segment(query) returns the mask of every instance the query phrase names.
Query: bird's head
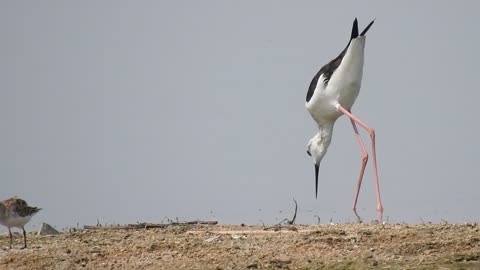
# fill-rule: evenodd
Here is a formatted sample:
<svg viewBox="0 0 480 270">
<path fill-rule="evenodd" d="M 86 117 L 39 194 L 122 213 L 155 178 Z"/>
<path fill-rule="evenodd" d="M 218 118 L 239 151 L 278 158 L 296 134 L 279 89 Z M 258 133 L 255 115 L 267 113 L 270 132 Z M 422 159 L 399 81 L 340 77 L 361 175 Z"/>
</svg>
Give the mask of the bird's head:
<svg viewBox="0 0 480 270">
<path fill-rule="evenodd" d="M 333 130 L 333 125 L 327 126 L 320 127 L 320 131 L 310 140 L 307 146 L 307 153 L 312 159 L 314 164 L 315 170 L 315 182 L 316 198 L 318 193 L 318 175 L 320 163 L 325 155 L 330 144 Z"/>
</svg>

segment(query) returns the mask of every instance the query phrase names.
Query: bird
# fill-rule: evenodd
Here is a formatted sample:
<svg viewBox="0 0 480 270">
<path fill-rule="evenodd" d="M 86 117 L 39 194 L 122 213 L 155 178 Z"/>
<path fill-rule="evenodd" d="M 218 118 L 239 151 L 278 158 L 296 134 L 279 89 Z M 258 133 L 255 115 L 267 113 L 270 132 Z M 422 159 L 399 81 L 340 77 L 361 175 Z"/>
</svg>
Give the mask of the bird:
<svg viewBox="0 0 480 270">
<path fill-rule="evenodd" d="M 372 20 L 363 31 L 359 34 L 357 17 L 354 19 L 350 39 L 347 45 L 340 54 L 321 68 L 312 79 L 307 92 L 305 105 L 310 114 L 318 126 L 319 130 L 312 139 L 308 142 L 307 149 L 307 153 L 313 160 L 315 168 L 315 198 L 318 194 L 318 176 L 320 163 L 325 155 L 332 139 L 332 135 L 335 122 L 340 116 L 345 115 L 350 119 L 357 141 L 360 146 L 362 153 L 362 163 L 355 192 L 353 207 L 353 211 L 359 222 L 362 221 L 356 210 L 359 192 L 368 158 L 368 153 L 357 128 L 357 124 L 367 131 L 371 139 L 377 206 L 378 221 L 383 224 L 383 208 L 381 200 L 376 157 L 375 138 L 375 131 L 350 112 L 360 91 L 363 73 L 364 59 L 364 52 L 366 40 L 366 34 L 376 20 Z"/>
<path fill-rule="evenodd" d="M 33 215 L 39 212 L 42 208 L 28 206 L 25 200 L 15 197 L 5 200 L 0 202 L 0 223 L 8 228 L 10 239 L 10 249 L 12 248 L 13 238 L 11 231 L 11 228 L 14 227 L 21 228 L 23 231 L 24 240 L 24 244 L 23 248 L 27 248 L 26 232 L 24 226 L 29 222 Z"/>
</svg>

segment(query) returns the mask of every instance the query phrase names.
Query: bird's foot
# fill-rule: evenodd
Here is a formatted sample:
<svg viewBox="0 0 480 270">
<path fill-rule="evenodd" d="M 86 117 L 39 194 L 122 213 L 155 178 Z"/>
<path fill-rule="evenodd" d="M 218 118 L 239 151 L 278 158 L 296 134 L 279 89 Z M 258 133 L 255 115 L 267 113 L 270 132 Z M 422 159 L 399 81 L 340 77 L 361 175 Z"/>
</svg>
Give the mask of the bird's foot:
<svg viewBox="0 0 480 270">
<path fill-rule="evenodd" d="M 379 224 L 383 224 L 382 225 L 384 224 L 383 219 L 383 208 L 381 204 L 380 203 L 377 207 L 378 218 L 379 218 L 378 220 Z"/>
<path fill-rule="evenodd" d="M 357 219 L 357 222 L 360 224 L 364 223 L 363 222 L 361 218 L 358 214 L 355 207 L 354 209 L 353 207 L 353 211 Z"/>
</svg>

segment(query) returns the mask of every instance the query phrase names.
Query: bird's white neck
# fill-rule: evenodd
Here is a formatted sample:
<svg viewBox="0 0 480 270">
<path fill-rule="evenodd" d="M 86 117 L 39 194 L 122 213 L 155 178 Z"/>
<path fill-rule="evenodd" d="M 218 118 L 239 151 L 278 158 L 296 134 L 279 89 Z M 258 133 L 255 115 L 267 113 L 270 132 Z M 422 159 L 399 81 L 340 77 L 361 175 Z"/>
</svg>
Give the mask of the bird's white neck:
<svg viewBox="0 0 480 270">
<path fill-rule="evenodd" d="M 333 128 L 334 124 L 332 123 L 327 123 L 329 124 L 324 124 L 319 126 L 319 131 L 312 139 L 310 143 L 311 144 L 310 148 L 311 155 L 316 165 L 320 164 L 320 163 L 322 159 L 325 155 L 330 144 L 333 132 Z"/>
<path fill-rule="evenodd" d="M 333 133 L 333 129 L 334 125 L 333 123 L 327 123 L 329 124 L 324 124 L 320 126 L 319 127 L 319 131 L 320 139 L 319 146 L 322 146 L 320 147 L 324 148 L 325 153 L 327 149 L 330 144 Z"/>
</svg>

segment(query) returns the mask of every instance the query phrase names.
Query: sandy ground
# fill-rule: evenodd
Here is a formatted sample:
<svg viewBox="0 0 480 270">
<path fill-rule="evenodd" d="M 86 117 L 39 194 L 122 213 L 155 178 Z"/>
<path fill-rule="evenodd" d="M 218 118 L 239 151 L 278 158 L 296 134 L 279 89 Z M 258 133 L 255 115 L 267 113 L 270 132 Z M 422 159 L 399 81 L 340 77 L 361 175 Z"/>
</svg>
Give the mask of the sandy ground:
<svg viewBox="0 0 480 270">
<path fill-rule="evenodd" d="M 0 269 L 216 269 L 348 269 L 480 269 L 480 224 L 445 225 L 385 225 L 341 224 L 342 225 L 291 226 L 276 230 L 258 226 L 216 225 L 193 225 L 173 226 L 162 229 L 110 230 L 88 230 L 64 233 L 54 236 L 46 236 L 28 235 L 29 247 L 25 249 L 20 249 L 22 245 L 21 235 L 16 235 L 13 249 L 8 249 L 8 235 L 4 234 L 0 235 Z"/>
</svg>

